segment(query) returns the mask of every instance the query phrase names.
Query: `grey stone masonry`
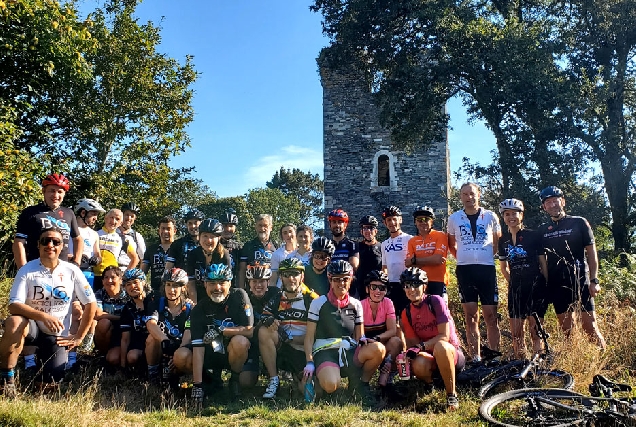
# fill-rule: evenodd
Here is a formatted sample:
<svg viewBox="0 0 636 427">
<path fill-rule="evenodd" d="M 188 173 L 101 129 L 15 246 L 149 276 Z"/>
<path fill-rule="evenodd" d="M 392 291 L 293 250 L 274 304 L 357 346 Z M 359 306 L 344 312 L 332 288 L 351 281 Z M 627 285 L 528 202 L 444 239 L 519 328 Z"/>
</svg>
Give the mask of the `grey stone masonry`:
<svg viewBox="0 0 636 427">
<path fill-rule="evenodd" d="M 338 208 L 344 209 L 350 216 L 349 234 L 353 237 L 359 237 L 358 222 L 363 215 L 374 215 L 381 222 L 381 212 L 385 206 L 396 205 L 402 209 L 404 217 L 404 230 L 410 234 L 417 233 L 412 218 L 413 209 L 419 205 L 427 205 L 434 208 L 438 217 L 436 228 L 444 227 L 449 208 L 447 198 L 450 191 L 450 171 L 447 132 L 427 148 L 417 149 L 410 153 L 395 149 L 391 141 L 390 132 L 380 125 L 378 117 L 379 109 L 373 102 L 371 90 L 354 70 L 336 71 L 319 64 L 323 94 L 323 142 L 325 213 Z M 326 222 L 325 229 L 330 230 Z"/>
</svg>

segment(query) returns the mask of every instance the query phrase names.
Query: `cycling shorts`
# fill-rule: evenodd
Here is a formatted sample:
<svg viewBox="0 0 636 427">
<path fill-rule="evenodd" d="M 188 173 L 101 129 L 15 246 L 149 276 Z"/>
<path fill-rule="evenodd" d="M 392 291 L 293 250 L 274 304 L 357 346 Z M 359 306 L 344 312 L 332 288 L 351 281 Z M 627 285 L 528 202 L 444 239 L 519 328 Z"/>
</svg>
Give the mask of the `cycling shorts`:
<svg viewBox="0 0 636 427">
<path fill-rule="evenodd" d="M 457 265 L 456 269 L 456 273 L 461 303 L 474 303 L 481 302 L 482 305 L 498 305 L 498 288 L 495 265 L 473 264 L 467 265 Z"/>
<path fill-rule="evenodd" d="M 508 292 L 508 314 L 511 319 L 524 319 L 530 316 L 535 312 L 542 319 L 545 315 L 549 302 L 547 296 L 547 288 L 543 276 L 539 276 L 533 281 L 528 281 L 517 284 L 509 285 Z"/>
<path fill-rule="evenodd" d="M 57 336 L 49 335 L 39 330 L 37 324 L 34 319 L 29 319 L 28 333 L 24 342 L 26 346 L 33 346 L 37 347 L 37 352 L 39 359 L 43 362 L 43 367 L 41 373 L 41 380 L 45 382 L 59 382 L 64 378 L 67 359 L 67 348 L 57 345 Z"/>
<path fill-rule="evenodd" d="M 563 282 L 559 283 L 555 280 L 549 282 L 548 287 L 550 294 L 551 301 L 554 307 L 556 314 L 562 314 L 567 312 L 571 312 L 577 309 L 579 304 L 582 310 L 588 312 L 593 312 L 595 308 L 594 298 L 590 294 L 587 279 L 584 275 L 577 283 L 573 283 Z"/>
</svg>

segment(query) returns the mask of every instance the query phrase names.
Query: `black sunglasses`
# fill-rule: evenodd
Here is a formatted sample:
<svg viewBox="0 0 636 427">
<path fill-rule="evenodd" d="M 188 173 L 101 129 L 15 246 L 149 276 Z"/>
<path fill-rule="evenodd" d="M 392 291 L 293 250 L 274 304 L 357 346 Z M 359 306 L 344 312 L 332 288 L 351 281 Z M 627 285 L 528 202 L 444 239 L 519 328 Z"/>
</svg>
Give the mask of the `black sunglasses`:
<svg viewBox="0 0 636 427">
<path fill-rule="evenodd" d="M 286 277 L 286 278 L 299 276 L 301 273 L 301 271 L 297 270 L 293 270 L 289 271 L 283 271 L 280 273 L 281 277 Z"/>
<path fill-rule="evenodd" d="M 387 286 L 383 285 L 379 285 L 371 284 L 370 287 L 371 290 L 375 291 L 379 291 L 386 292 L 387 290 Z"/>
<path fill-rule="evenodd" d="M 51 237 L 43 237 L 39 239 L 39 241 L 40 245 L 44 246 L 48 246 L 50 244 L 48 243 L 53 243 L 53 246 L 57 247 L 61 245 L 62 245 L 62 241 L 59 239 Z"/>
<path fill-rule="evenodd" d="M 425 283 L 415 282 L 404 282 L 402 286 L 403 286 L 403 289 L 415 289 L 423 285 Z"/>
</svg>

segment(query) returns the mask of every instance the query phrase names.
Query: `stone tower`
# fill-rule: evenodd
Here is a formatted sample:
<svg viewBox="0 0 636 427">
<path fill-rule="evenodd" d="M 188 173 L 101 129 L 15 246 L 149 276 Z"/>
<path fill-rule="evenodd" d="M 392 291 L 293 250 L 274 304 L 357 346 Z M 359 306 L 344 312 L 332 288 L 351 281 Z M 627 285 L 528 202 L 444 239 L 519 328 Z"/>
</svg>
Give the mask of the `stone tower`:
<svg viewBox="0 0 636 427">
<path fill-rule="evenodd" d="M 379 109 L 373 103 L 371 90 L 361 77 L 354 70 L 343 71 L 330 69 L 319 60 L 323 97 L 323 146 L 325 211 L 340 208 L 348 212 L 350 219 L 349 236 L 359 238 L 358 221 L 364 215 L 374 215 L 380 222 L 382 209 L 389 204 L 401 207 L 404 216 L 403 229 L 410 234 L 417 233 L 411 215 L 417 205 L 428 205 L 435 209 L 437 217 L 436 228 L 443 226 L 448 213 L 447 197 L 450 191 L 450 172 L 447 132 L 426 149 L 418 149 L 408 154 L 393 147 L 389 131 L 380 125 L 378 117 Z M 325 228 L 328 234 L 329 227 L 325 221 Z"/>
</svg>

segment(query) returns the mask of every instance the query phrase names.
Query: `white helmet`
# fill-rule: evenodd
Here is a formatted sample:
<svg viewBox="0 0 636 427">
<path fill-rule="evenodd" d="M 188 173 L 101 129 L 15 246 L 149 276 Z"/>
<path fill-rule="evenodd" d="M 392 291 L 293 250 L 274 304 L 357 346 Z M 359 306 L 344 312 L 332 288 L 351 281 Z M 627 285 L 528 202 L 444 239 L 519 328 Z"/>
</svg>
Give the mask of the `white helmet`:
<svg viewBox="0 0 636 427">
<path fill-rule="evenodd" d="M 99 203 L 92 199 L 84 198 L 79 200 L 75 206 L 74 210 L 77 215 L 83 208 L 87 211 L 96 211 L 101 213 L 106 212 Z"/>
<path fill-rule="evenodd" d="M 522 202 L 521 201 L 517 199 L 512 198 L 510 199 L 506 199 L 500 203 L 499 207 L 499 211 L 501 214 L 506 210 L 510 210 L 522 212 L 524 211 L 524 207 Z"/>
</svg>

